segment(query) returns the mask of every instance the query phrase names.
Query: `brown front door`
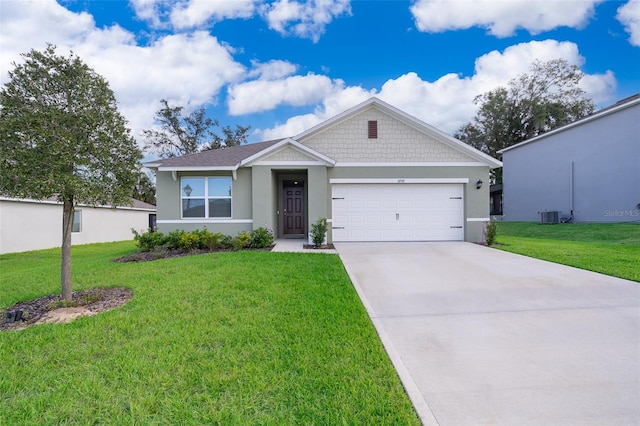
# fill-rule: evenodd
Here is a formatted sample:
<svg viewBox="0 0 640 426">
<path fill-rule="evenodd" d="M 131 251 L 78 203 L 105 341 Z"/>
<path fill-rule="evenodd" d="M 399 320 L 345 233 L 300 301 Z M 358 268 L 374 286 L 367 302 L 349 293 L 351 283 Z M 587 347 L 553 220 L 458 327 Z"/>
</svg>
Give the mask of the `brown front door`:
<svg viewBox="0 0 640 426">
<path fill-rule="evenodd" d="M 283 232 L 285 235 L 298 234 L 304 234 L 304 187 L 300 186 L 283 186 L 283 211 L 284 217 Z"/>
</svg>

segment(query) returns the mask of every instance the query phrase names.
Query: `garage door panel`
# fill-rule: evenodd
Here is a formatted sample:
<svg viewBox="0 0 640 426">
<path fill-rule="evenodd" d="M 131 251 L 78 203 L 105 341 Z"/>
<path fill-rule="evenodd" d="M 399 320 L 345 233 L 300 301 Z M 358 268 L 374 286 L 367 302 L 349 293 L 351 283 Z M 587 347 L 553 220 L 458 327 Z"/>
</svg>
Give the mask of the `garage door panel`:
<svg viewBox="0 0 640 426">
<path fill-rule="evenodd" d="M 382 220 L 382 223 L 385 225 L 392 225 L 396 223 L 397 221 L 395 215 L 396 214 L 387 214 L 381 216 Z"/>
<path fill-rule="evenodd" d="M 332 208 L 335 241 L 423 241 L 464 240 L 463 217 L 463 186 L 459 184 L 333 184 L 332 189 L 332 196 L 334 200 Z"/>
</svg>

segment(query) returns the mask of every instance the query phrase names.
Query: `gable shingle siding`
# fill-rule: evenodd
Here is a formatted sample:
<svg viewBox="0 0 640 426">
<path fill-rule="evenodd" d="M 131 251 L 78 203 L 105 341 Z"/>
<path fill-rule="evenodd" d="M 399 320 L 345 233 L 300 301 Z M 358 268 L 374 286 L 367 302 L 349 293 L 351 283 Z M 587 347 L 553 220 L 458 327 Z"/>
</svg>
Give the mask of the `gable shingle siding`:
<svg viewBox="0 0 640 426">
<path fill-rule="evenodd" d="M 374 109 L 369 109 L 345 122 L 339 124 L 301 141 L 305 145 L 334 159 L 339 162 L 475 162 L 476 160 L 413 128 L 385 114 Z M 377 121 L 378 130 L 376 139 L 368 139 L 367 130 L 369 121 Z"/>
</svg>

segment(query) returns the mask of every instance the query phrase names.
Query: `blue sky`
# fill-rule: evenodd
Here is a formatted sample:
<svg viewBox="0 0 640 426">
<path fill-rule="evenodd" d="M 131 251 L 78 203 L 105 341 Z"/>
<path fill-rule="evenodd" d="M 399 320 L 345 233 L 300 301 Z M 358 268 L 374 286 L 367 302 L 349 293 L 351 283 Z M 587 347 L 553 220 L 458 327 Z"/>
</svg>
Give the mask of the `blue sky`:
<svg viewBox="0 0 640 426">
<path fill-rule="evenodd" d="M 251 142 L 294 135 L 374 95 L 450 134 L 474 117 L 474 97 L 496 87 L 527 71 L 532 61 L 562 58 L 581 67 L 586 76 L 582 86 L 601 108 L 640 91 L 640 0 L 618 1 L 580 0 L 523 1 L 391 0 L 384 1 L 362 0 L 193 0 L 173 1 L 159 0 L 101 1 L 67 0 L 0 0 L 0 83 L 5 83 L 12 61 L 20 61 L 19 53 L 45 48 L 47 41 L 56 44 L 62 55 L 72 50 L 109 81 L 135 137 L 154 125 L 153 116 L 163 98 L 190 111 L 203 106 L 223 124 L 252 125 Z"/>
</svg>

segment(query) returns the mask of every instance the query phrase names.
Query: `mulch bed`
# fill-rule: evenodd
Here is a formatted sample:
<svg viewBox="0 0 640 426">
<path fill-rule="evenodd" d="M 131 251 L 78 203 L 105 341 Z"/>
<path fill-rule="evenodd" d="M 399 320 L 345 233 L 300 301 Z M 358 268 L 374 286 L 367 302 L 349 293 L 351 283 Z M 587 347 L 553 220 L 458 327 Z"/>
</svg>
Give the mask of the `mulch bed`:
<svg viewBox="0 0 640 426">
<path fill-rule="evenodd" d="M 303 249 L 321 250 L 326 249 L 335 249 L 335 248 L 333 244 L 324 244 L 320 246 L 316 246 L 312 244 L 303 244 Z"/>
<path fill-rule="evenodd" d="M 231 252 L 234 250 L 228 249 L 200 250 L 183 251 L 177 250 L 158 249 L 147 252 L 135 252 L 113 260 L 116 263 L 141 262 L 151 261 L 160 259 L 182 257 L 202 254 L 224 252 Z M 249 248 L 242 249 L 241 251 L 249 250 L 256 251 L 271 251 L 275 245 L 269 246 L 271 247 L 257 249 Z"/>
<path fill-rule="evenodd" d="M 96 313 L 103 312 L 119 307 L 127 303 L 132 298 L 133 294 L 131 290 L 123 287 L 117 287 L 115 288 L 97 288 L 73 292 L 72 295 L 73 302 L 68 303 L 64 302 L 61 295 L 52 295 L 46 296 L 30 301 L 20 302 L 2 311 L 0 315 L 0 330 L 8 330 L 24 328 L 35 323 L 47 313 L 63 306 L 79 306 L 84 307 L 88 310 Z M 21 311 L 21 319 L 17 321 L 8 322 L 8 317 L 15 311 Z"/>
</svg>

